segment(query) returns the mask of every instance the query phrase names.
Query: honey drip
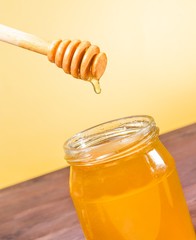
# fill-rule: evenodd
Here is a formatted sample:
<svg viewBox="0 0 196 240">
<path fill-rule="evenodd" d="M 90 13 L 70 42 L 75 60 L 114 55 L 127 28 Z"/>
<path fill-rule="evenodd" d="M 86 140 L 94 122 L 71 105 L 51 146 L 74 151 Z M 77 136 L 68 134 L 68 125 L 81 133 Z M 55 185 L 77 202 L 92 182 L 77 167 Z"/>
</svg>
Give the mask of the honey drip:
<svg viewBox="0 0 196 240">
<path fill-rule="evenodd" d="M 93 86 L 94 90 L 96 94 L 100 94 L 101 92 L 101 90 L 99 80 L 95 79 L 93 79 L 90 81 Z"/>
</svg>

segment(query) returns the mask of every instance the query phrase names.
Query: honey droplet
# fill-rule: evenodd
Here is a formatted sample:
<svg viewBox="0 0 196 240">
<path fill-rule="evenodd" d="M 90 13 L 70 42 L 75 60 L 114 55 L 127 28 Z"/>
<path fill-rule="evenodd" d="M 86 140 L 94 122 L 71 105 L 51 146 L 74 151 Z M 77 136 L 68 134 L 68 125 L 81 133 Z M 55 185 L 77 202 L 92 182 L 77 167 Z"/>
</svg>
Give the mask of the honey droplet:
<svg viewBox="0 0 196 240">
<path fill-rule="evenodd" d="M 100 94 L 101 92 L 100 83 L 99 85 L 99 80 L 95 79 L 93 79 L 90 81 L 93 86 L 95 93 Z"/>
</svg>

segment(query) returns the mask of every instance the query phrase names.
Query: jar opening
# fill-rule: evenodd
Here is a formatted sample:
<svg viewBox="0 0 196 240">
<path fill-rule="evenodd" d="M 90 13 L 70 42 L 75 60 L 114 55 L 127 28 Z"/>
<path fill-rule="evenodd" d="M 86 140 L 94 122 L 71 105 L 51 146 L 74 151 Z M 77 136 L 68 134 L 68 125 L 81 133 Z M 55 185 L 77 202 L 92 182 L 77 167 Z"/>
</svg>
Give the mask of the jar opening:
<svg viewBox="0 0 196 240">
<path fill-rule="evenodd" d="M 78 133 L 71 138 L 66 141 L 64 145 L 65 154 L 65 158 L 68 163 L 78 165 L 87 165 L 98 164 L 102 162 L 114 160 L 114 156 L 116 157 L 123 154 L 122 149 L 129 147 L 129 152 L 134 150 L 135 147 L 149 141 L 155 135 L 157 135 L 158 129 L 155 124 L 154 120 L 151 116 L 143 115 L 138 116 L 132 116 L 118 119 L 103 123 Z"/>
</svg>

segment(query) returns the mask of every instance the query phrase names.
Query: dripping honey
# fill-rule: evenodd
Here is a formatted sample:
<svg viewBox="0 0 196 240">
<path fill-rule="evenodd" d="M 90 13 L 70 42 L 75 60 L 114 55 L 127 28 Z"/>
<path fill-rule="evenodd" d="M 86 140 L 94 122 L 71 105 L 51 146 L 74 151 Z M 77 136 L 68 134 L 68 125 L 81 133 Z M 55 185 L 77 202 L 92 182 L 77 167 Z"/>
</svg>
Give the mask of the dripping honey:
<svg viewBox="0 0 196 240">
<path fill-rule="evenodd" d="M 99 80 L 95 79 L 94 79 L 90 80 L 90 81 L 93 86 L 93 90 L 94 88 L 95 93 L 100 94 L 101 92 L 100 83 L 99 85 Z"/>
</svg>

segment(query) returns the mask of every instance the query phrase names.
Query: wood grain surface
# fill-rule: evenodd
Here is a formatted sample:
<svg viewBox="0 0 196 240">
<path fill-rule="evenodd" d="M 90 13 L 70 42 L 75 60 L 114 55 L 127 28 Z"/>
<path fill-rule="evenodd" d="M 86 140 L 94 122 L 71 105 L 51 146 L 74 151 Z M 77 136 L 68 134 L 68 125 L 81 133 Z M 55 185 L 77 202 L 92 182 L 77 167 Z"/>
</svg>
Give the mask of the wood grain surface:
<svg viewBox="0 0 196 240">
<path fill-rule="evenodd" d="M 84 238 L 71 200 L 69 194 L 68 182 L 69 172 L 69 168 L 66 168 L 19 184 L 0 191 L 0 240 L 84 240 Z M 196 124 L 194 124 L 165 134 L 161 136 L 161 140 L 168 149 L 175 159 L 177 167 L 194 226 L 196 230 Z"/>
</svg>

